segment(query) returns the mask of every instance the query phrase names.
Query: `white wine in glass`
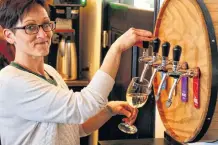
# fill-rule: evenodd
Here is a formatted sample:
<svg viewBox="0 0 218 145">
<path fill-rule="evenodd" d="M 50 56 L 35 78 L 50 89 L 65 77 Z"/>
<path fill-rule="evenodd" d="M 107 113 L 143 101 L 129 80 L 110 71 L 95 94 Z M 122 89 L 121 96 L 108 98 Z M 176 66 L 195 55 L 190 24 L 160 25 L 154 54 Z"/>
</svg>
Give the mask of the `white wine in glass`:
<svg viewBox="0 0 218 145">
<path fill-rule="evenodd" d="M 148 98 L 148 94 L 144 93 L 127 93 L 126 98 L 127 102 L 132 106 L 136 108 L 140 108 L 141 107 L 146 103 Z"/>
<path fill-rule="evenodd" d="M 129 104 L 133 107 L 138 108 L 142 107 L 147 101 L 148 100 L 148 96 L 150 93 L 150 89 L 148 88 L 149 82 L 149 81 L 145 79 L 144 78 L 142 82 L 139 77 L 133 77 L 128 87 L 126 94 L 126 99 Z M 124 132 L 129 134 L 133 134 L 137 132 L 137 130 L 136 126 L 127 124 L 128 123 L 120 123 L 118 126 L 119 129 Z"/>
</svg>

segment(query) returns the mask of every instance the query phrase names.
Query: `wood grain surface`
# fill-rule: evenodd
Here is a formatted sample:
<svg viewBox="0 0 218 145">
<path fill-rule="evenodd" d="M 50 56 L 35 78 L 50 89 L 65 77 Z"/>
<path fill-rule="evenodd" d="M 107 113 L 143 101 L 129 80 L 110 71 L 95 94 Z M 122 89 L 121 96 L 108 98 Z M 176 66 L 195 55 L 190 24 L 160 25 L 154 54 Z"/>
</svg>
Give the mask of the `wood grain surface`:
<svg viewBox="0 0 218 145">
<path fill-rule="evenodd" d="M 202 11 L 199 6 L 196 0 L 166 0 L 163 5 L 158 16 L 155 29 L 155 36 L 159 37 L 162 42 L 168 41 L 171 45 L 169 58 L 172 59 L 172 50 L 175 45 L 179 45 L 182 47 L 181 62 L 188 62 L 189 68 L 199 67 L 201 71 L 200 86 L 200 108 L 198 109 L 194 107 L 193 92 L 193 79 L 189 78 L 188 83 L 188 102 L 181 102 L 181 80 L 176 88 L 176 90 L 172 100 L 172 104 L 170 108 L 168 108 L 165 106 L 173 81 L 172 77 L 167 79 L 167 85 L 166 89 L 161 91 L 161 95 L 159 101 L 157 101 L 157 104 L 160 115 L 164 125 L 168 133 L 175 139 L 180 142 L 189 142 L 193 140 L 200 131 L 206 118 L 207 113 L 210 108 L 209 104 L 211 93 L 212 74 L 211 53 L 210 42 L 207 29 Z M 218 134 L 215 132 L 218 132 L 218 107 L 216 107 L 216 110 L 213 116 L 213 119 L 209 129 L 205 135 L 201 140 L 214 140 L 218 139 Z M 214 0 L 204 0 L 207 7 L 210 12 L 214 25 L 216 35 L 218 36 L 218 1 Z M 153 84 L 154 86 L 154 91 L 156 95 L 161 79 L 160 74 L 158 74 Z M 161 48 L 160 50 L 160 56 L 161 54 Z"/>
</svg>

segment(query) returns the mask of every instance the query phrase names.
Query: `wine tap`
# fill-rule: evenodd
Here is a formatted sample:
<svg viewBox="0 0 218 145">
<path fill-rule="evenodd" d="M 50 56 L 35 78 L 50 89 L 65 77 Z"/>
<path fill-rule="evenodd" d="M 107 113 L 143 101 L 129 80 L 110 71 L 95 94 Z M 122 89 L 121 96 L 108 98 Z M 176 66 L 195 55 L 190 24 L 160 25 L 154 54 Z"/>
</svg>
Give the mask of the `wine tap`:
<svg viewBox="0 0 218 145">
<path fill-rule="evenodd" d="M 152 85 L 152 83 L 157 72 L 160 71 L 165 71 L 165 68 L 167 64 L 169 51 L 170 47 L 170 43 L 169 42 L 165 42 L 164 44 L 163 42 L 162 49 L 162 60 L 160 65 L 155 66 L 154 64 L 153 68 L 154 66 L 154 70 L 149 83 L 148 88 L 151 89 Z"/>
<path fill-rule="evenodd" d="M 157 59 L 157 54 L 159 50 L 160 43 L 160 39 L 159 38 L 155 38 L 152 43 L 153 47 L 153 53 L 152 57 L 144 57 L 146 56 L 140 57 L 139 62 L 144 62 L 144 67 L 142 73 L 140 77 L 140 82 L 143 82 L 143 80 L 147 71 L 149 68 L 149 66 L 152 66 L 153 64 Z"/>
<path fill-rule="evenodd" d="M 154 69 L 154 73 L 153 73 L 149 83 L 149 86 L 147 87 L 151 88 L 153 80 L 157 72 L 162 72 L 163 74 L 161 82 L 158 89 L 157 94 L 155 97 L 155 100 L 158 101 L 160 96 L 161 89 L 167 77 L 167 68 L 166 68 L 169 63 L 168 61 L 168 57 L 170 48 L 170 44 L 169 42 L 165 42 L 164 44 L 163 42 L 162 49 L 162 60 L 160 65 L 155 68 Z"/>
<path fill-rule="evenodd" d="M 170 107 L 172 103 L 172 99 L 173 93 L 183 73 L 181 71 L 177 71 L 179 70 L 179 62 L 181 54 L 182 49 L 180 49 L 182 48 L 178 45 L 174 47 L 173 52 L 173 64 L 172 71 L 167 73 L 167 74 L 169 77 L 173 77 L 174 80 L 173 83 L 172 87 L 169 93 L 168 100 L 166 102 L 166 107 L 168 108 Z"/>
<path fill-rule="evenodd" d="M 146 57 L 146 52 L 147 50 L 150 46 L 151 45 L 149 41 L 143 41 L 143 52 L 142 57 Z"/>
</svg>

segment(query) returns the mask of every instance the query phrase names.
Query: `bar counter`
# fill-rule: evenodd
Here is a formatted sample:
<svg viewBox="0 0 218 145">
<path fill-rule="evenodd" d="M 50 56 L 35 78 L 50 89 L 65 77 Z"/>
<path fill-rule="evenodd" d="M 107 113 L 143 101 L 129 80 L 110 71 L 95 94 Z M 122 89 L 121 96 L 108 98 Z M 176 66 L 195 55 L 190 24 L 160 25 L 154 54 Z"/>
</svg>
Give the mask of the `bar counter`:
<svg viewBox="0 0 218 145">
<path fill-rule="evenodd" d="M 161 138 L 150 138 L 146 139 L 137 139 L 121 140 L 117 140 L 99 141 L 100 145 L 169 145 L 169 144 L 165 139 Z"/>
</svg>

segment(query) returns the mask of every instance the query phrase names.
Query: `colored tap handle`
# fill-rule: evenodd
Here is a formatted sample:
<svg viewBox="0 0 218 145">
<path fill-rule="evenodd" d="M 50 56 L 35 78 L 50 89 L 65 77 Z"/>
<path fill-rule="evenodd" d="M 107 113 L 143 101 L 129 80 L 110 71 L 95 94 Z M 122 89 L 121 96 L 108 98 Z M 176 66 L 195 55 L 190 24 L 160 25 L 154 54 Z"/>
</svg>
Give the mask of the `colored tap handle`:
<svg viewBox="0 0 218 145">
<path fill-rule="evenodd" d="M 159 38 L 156 38 L 152 41 L 153 45 L 153 51 L 154 53 L 158 53 L 160 45 L 160 41 L 161 42 Z"/>
<path fill-rule="evenodd" d="M 178 45 L 176 45 L 173 50 L 173 61 L 179 61 L 180 59 L 182 48 Z"/>
<path fill-rule="evenodd" d="M 162 56 L 167 57 L 168 57 L 170 49 L 170 43 L 168 42 L 164 42 L 162 45 Z"/>
</svg>

